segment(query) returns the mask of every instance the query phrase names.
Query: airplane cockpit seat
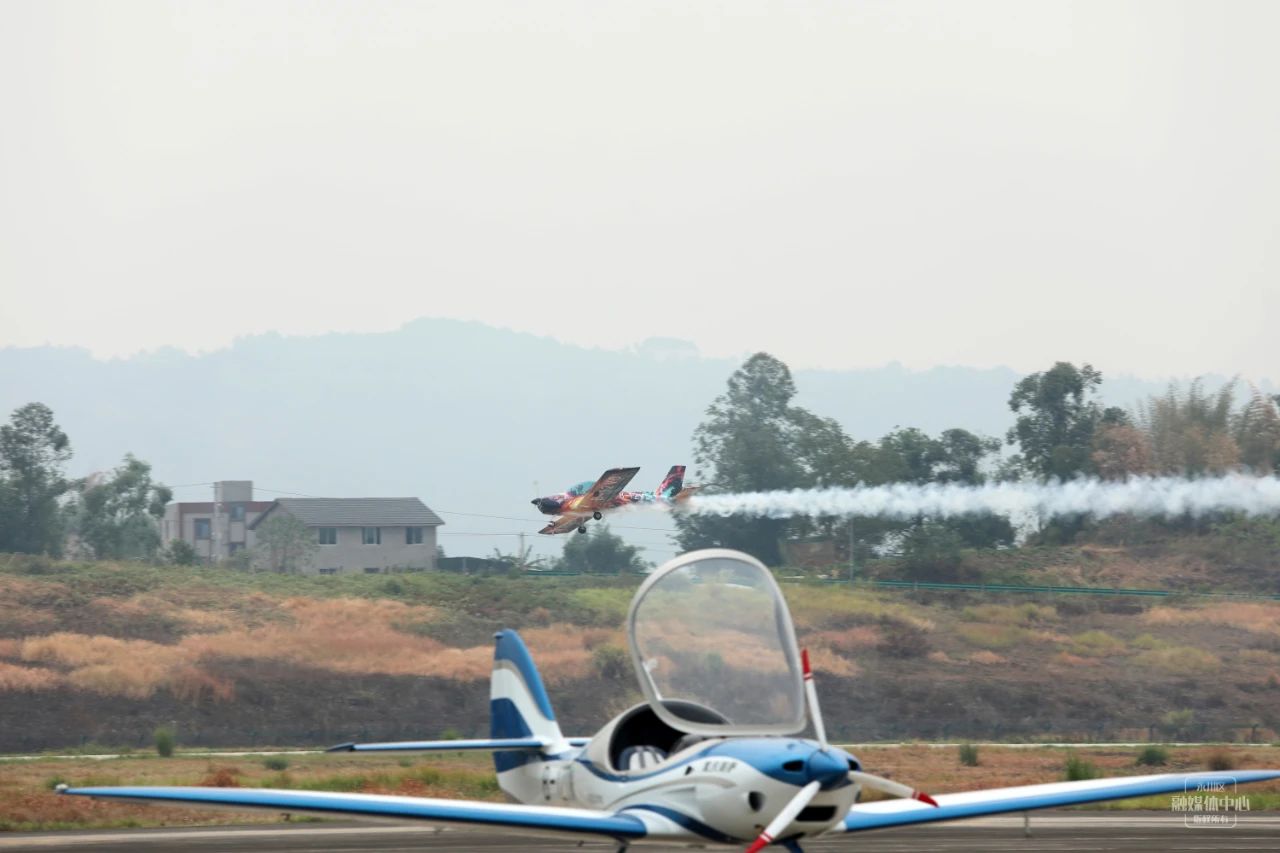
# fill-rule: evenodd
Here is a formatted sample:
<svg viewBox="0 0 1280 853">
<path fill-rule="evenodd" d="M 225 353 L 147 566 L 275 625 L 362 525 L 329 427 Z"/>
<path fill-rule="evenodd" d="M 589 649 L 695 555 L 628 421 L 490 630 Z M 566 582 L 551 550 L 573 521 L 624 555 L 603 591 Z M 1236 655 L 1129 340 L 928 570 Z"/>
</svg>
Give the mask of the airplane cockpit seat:
<svg viewBox="0 0 1280 853">
<path fill-rule="evenodd" d="M 689 744 L 687 733 L 677 730 L 660 719 L 649 705 L 641 704 L 630 709 L 617 719 L 608 743 L 609 762 L 615 771 L 628 772 L 654 766 Z M 711 709 L 682 700 L 663 700 L 666 706 L 678 709 L 678 716 L 711 724 L 728 722 L 723 716 Z"/>
<path fill-rule="evenodd" d="M 641 745 L 629 747 L 621 753 L 619 761 L 623 769 L 630 771 L 644 770 L 655 767 L 666 759 L 667 755 L 664 751 L 652 746 Z"/>
</svg>

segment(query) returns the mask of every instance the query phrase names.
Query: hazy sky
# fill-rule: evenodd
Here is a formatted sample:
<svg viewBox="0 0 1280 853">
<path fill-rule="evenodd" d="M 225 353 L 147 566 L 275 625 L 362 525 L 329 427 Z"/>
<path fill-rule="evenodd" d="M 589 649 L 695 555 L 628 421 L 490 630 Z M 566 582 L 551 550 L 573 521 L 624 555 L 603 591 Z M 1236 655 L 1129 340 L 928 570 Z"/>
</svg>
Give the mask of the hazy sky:
<svg viewBox="0 0 1280 853">
<path fill-rule="evenodd" d="M 1035 370 L 1057 359 L 1090 360 L 1108 372 L 1279 374 L 1275 327 L 1280 311 L 1280 51 L 1280 3 L 865 3 L 373 2 L 7 2 L 0 5 L 0 345 L 77 344 L 109 356 L 167 344 L 208 350 L 246 333 L 392 329 L 419 315 L 473 319 L 589 345 L 620 347 L 657 335 L 688 338 L 714 356 L 767 348 L 797 366 L 1000 364 Z"/>
</svg>

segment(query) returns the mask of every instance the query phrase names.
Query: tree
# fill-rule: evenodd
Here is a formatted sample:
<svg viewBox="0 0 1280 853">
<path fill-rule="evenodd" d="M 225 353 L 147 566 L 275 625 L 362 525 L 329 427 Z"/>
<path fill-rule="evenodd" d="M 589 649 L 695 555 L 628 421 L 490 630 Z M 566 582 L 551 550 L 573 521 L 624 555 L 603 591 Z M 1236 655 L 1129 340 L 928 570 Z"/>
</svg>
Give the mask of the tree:
<svg viewBox="0 0 1280 853">
<path fill-rule="evenodd" d="M 1280 472 L 1280 414 L 1277 410 L 1277 401 L 1264 395 L 1254 388 L 1250 400 L 1236 418 L 1234 430 L 1236 443 L 1239 448 L 1240 462 L 1258 474 L 1271 474 Z"/>
<path fill-rule="evenodd" d="M 979 485 L 987 481 L 984 466 L 988 458 L 998 456 L 1001 445 L 999 439 L 985 437 L 957 428 L 946 430 L 936 439 L 916 428 L 894 430 L 879 441 L 879 479 L 871 482 L 898 482 Z M 922 517 L 905 524 L 870 519 L 856 522 L 860 531 L 880 531 L 882 537 L 891 532 L 905 532 L 902 548 L 906 548 L 921 526 L 927 524 L 944 530 L 953 535 L 949 538 L 934 534 L 926 538 L 932 542 L 959 540 L 955 546 L 992 547 L 1011 545 L 1015 538 L 1015 529 L 1005 516 L 989 513 L 944 520 L 932 520 Z"/>
<path fill-rule="evenodd" d="M 586 534 L 575 534 L 568 537 L 558 567 L 561 571 L 616 574 L 626 572 L 643 572 L 649 565 L 640 557 L 640 549 L 627 543 L 620 537 L 610 532 L 606 524 L 601 523 L 591 526 Z"/>
<path fill-rule="evenodd" d="M 81 543 L 98 559 L 151 558 L 159 548 L 160 542 L 157 520 L 163 516 L 166 504 L 172 499 L 172 491 L 162 484 L 154 483 L 150 477 L 151 465 L 127 453 L 121 466 L 113 470 L 109 478 L 99 479 L 91 478 L 78 483 L 79 493 L 71 508 L 74 529 Z"/>
<path fill-rule="evenodd" d="M 1151 473 L 1154 465 L 1153 456 L 1146 434 L 1132 424 L 1105 424 L 1096 431 L 1092 445 L 1091 464 L 1093 470 L 1100 478 L 1113 480 Z"/>
<path fill-rule="evenodd" d="M 1223 473 L 1238 466 L 1241 460 L 1241 451 L 1232 434 L 1233 382 L 1227 384 L 1215 392 L 1205 392 L 1201 379 L 1191 382 L 1184 392 L 1172 383 L 1165 394 L 1151 397 L 1139 407 L 1138 419 L 1151 447 L 1156 471 L 1163 474 L 1196 476 Z"/>
<path fill-rule="evenodd" d="M 257 540 L 258 562 L 265 565 L 269 570 L 282 573 L 298 573 L 308 564 L 318 548 L 317 535 L 299 519 L 285 512 L 278 512 L 256 526 L 255 532 Z"/>
<path fill-rule="evenodd" d="M 63 467 L 72 455 L 69 439 L 54 421 L 52 411 L 42 403 L 32 402 L 12 412 L 9 424 L 0 427 L 0 551 L 60 555 L 62 549 L 63 529 L 59 500 L 71 487 L 63 474 Z"/>
<path fill-rule="evenodd" d="M 1010 397 L 1009 406 L 1018 417 L 1007 435 L 1007 442 L 1020 446 L 1020 465 L 1027 473 L 1038 478 L 1072 478 L 1089 470 L 1091 449 L 1095 430 L 1104 421 L 1123 422 L 1126 416 L 1118 409 L 1104 409 L 1093 399 L 1102 381 L 1102 374 L 1087 363 L 1078 368 L 1069 362 L 1057 362 L 1049 371 L 1029 375 L 1018 382 Z"/>
<path fill-rule="evenodd" d="M 820 437 L 807 428 L 821 424 L 828 440 L 834 436 L 832 421 L 816 421 L 811 414 L 790 406 L 796 392 L 790 371 L 783 362 L 765 353 L 756 353 L 729 377 L 727 391 L 714 400 L 693 435 L 694 459 L 709 481 L 707 491 L 727 493 L 790 489 L 808 485 L 812 472 L 804 470 L 801 448 L 813 460 L 828 451 L 810 442 Z M 724 518 L 686 515 L 677 516 L 678 538 L 683 548 L 724 547 L 746 551 L 772 566 L 781 563 L 780 541 L 787 527 L 787 520 L 734 516 Z"/>
</svg>

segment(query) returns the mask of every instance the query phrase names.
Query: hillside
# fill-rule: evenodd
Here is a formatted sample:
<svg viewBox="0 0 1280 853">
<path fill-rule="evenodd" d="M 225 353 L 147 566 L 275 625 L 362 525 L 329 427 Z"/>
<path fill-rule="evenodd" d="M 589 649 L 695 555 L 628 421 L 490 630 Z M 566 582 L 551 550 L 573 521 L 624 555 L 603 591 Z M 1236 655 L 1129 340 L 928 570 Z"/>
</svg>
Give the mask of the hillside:
<svg viewBox="0 0 1280 853">
<path fill-rule="evenodd" d="M 503 626 L 520 628 L 545 674 L 566 730 L 587 733 L 636 698 L 619 628 L 637 578 L 460 576 L 441 573 L 327 578 L 242 574 L 221 570 L 110 564 L 76 564 L 0 556 L 0 718 L 25 722 L 0 729 L 0 752 L 26 751 L 86 745 L 145 747 L 157 725 L 174 724 L 184 745 L 320 745 L 351 739 L 392 739 L 485 733 L 491 632 Z M 804 583 L 785 586 L 803 642 L 814 650 L 827 714 L 837 737 L 858 741 L 916 738 L 1273 740 L 1280 724 L 1280 602 L 1076 596 L 1037 597 L 852 589 L 843 585 Z M 1169 578 L 1168 567 L 1138 546 L 1018 551 L 1022 581 L 1074 578 L 1096 582 Z"/>
</svg>

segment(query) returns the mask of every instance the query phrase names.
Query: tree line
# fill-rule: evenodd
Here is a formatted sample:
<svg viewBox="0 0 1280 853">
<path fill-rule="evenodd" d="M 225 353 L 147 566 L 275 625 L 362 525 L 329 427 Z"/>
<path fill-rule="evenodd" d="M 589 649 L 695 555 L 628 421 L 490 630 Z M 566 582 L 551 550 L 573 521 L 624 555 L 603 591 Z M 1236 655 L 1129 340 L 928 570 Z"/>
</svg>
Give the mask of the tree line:
<svg viewBox="0 0 1280 853">
<path fill-rule="evenodd" d="M 1237 407 L 1233 381 L 1213 392 L 1199 380 L 1146 399 L 1131 410 L 1105 406 L 1098 400 L 1103 374 L 1091 366 L 1061 362 L 1017 381 L 1007 402 L 1016 420 L 1002 440 L 955 427 L 932 436 L 914 427 L 897 428 L 877 440 L 853 439 L 837 422 L 795 405 L 796 388 L 789 367 L 768 353 L 756 353 L 729 377 L 726 390 L 712 402 L 692 437 L 698 475 L 712 492 L 733 493 L 898 483 L 979 485 L 992 480 L 1067 480 L 1082 477 L 1116 480 L 1139 475 L 1203 476 L 1242 470 L 1268 476 L 1280 472 L 1280 399 L 1255 390 Z M 678 539 L 682 548 L 727 547 L 751 552 L 769 565 L 782 564 L 784 542 L 812 537 L 900 555 L 925 568 L 960 548 L 1012 546 L 1018 533 L 1006 517 L 991 515 L 949 520 L 920 517 L 906 522 L 872 518 L 768 518 L 677 515 Z M 1068 541 L 1087 527 L 1087 518 L 1050 521 L 1031 532 L 1042 541 Z"/>
<path fill-rule="evenodd" d="M 169 488 L 152 480 L 150 464 L 128 453 L 116 469 L 80 479 L 67 479 L 63 469 L 72 456 L 71 440 L 55 421 L 53 413 L 46 405 L 35 401 L 15 409 L 7 424 L 0 425 L 0 551 L 61 556 L 68 547 L 97 559 L 153 558 L 161 543 L 156 521 L 173 495 Z"/>
<path fill-rule="evenodd" d="M 914 427 L 899 427 L 875 440 L 853 438 L 838 423 L 795 404 L 796 386 L 788 366 L 768 353 L 756 353 L 729 377 L 725 391 L 713 400 L 692 436 L 697 476 L 713 494 L 898 483 L 979 485 L 989 481 L 1071 479 L 1085 476 L 1113 480 L 1142 475 L 1203 476 L 1242 470 L 1266 476 L 1280 473 L 1280 398 L 1253 390 L 1238 403 L 1233 381 L 1213 391 L 1198 380 L 1145 399 L 1130 410 L 1104 406 L 1098 398 L 1104 376 L 1090 365 L 1061 362 L 1017 381 L 1007 400 L 1015 422 L 1002 439 L 952 427 L 934 436 Z M 128 453 L 117 468 L 72 481 L 63 474 L 73 448 L 48 407 L 35 401 L 17 409 L 0 429 L 0 551 L 60 556 L 68 548 L 96 559 L 155 558 L 161 543 L 157 523 L 172 495 L 170 488 L 152 480 L 150 464 Z M 677 539 L 682 548 L 727 547 L 751 552 L 771 566 L 784 563 L 783 543 L 812 538 L 841 544 L 847 556 L 892 553 L 925 571 L 950 561 L 959 548 L 1010 547 L 1021 535 L 1003 515 L 897 521 L 868 517 L 808 517 L 784 519 L 676 515 Z M 595 537 L 571 537 L 557 568 L 578 571 L 635 571 L 646 566 L 638 551 L 602 528 Z M 1040 542 L 1069 541 L 1089 527 L 1085 518 L 1048 521 L 1029 534 Z M 183 562 L 194 562 L 194 552 L 164 556 Z"/>
</svg>

